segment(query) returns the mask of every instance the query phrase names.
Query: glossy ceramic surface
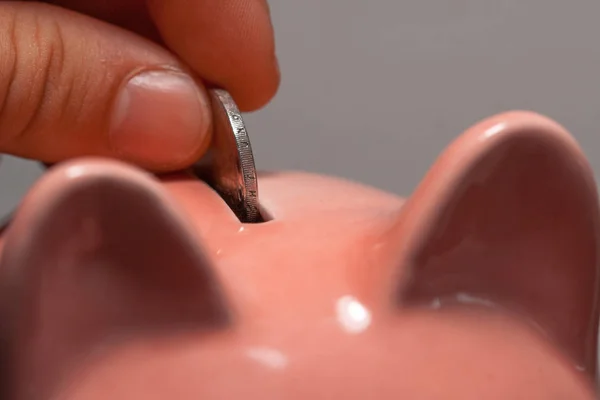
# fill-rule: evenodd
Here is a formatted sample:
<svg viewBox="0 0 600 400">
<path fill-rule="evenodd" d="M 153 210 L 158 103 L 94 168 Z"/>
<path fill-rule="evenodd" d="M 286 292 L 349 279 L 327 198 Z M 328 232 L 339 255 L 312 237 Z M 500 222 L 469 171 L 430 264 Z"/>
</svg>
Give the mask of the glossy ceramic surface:
<svg viewBox="0 0 600 400">
<path fill-rule="evenodd" d="M 127 165 L 101 159 L 82 159 L 55 166 L 32 188 L 3 237 L 0 261 L 0 316 L 2 320 L 2 398 L 7 400 L 44 399 L 84 400 L 107 399 L 306 400 L 331 399 L 590 400 L 594 398 L 598 325 L 598 203 L 593 175 L 579 147 L 563 128 L 547 118 L 527 112 L 511 112 L 482 121 L 464 133 L 442 153 L 416 191 L 406 200 L 349 181 L 301 173 L 267 173 L 260 176 L 261 204 L 271 220 L 260 224 L 241 224 L 216 193 L 202 182 L 185 173 L 156 178 Z"/>
</svg>

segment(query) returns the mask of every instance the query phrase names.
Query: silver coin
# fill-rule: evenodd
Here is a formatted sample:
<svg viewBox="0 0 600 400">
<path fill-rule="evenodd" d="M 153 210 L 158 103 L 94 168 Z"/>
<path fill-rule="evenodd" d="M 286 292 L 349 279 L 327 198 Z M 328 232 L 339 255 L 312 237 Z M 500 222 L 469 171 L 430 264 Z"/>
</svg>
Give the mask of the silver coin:
<svg viewBox="0 0 600 400">
<path fill-rule="evenodd" d="M 219 89 L 210 90 L 212 103 L 213 121 L 213 135 L 212 144 L 206 155 L 195 167 L 195 173 L 217 191 L 241 221 L 247 223 L 256 223 L 262 220 L 259 207 L 257 174 L 253 154 L 248 134 L 241 114 L 235 102 L 227 91 Z"/>
</svg>

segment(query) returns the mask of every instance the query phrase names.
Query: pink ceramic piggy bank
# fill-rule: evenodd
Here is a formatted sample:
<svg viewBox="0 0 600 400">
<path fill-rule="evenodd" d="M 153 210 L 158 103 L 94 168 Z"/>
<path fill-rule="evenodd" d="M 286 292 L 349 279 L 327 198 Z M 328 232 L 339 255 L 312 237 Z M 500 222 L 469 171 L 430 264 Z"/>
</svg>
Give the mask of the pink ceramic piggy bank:
<svg viewBox="0 0 600 400">
<path fill-rule="evenodd" d="M 3 235 L 0 273 L 3 400 L 244 400 L 459 400 L 590 400 L 595 397 L 598 308 L 599 217 L 595 183 L 588 163 L 572 137 L 558 124 L 534 113 L 512 112 L 483 121 L 464 133 L 442 154 L 413 195 L 407 200 L 347 181 L 302 173 L 271 173 L 260 176 L 261 205 L 269 221 L 258 224 L 242 224 L 212 188 L 187 173 L 156 178 L 127 165 L 108 160 L 84 159 L 55 166 L 33 187 Z"/>
</svg>

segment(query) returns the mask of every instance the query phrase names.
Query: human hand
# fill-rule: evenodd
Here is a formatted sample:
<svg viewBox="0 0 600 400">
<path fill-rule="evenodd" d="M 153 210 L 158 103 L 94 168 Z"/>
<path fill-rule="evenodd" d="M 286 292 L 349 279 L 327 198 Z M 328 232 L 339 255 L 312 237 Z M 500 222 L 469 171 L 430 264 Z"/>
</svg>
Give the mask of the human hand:
<svg viewBox="0 0 600 400">
<path fill-rule="evenodd" d="M 279 85 L 279 74 L 275 55 L 273 34 L 266 0 L 56 0 L 43 3 L 24 1 L 0 2 L 0 152 L 51 163 L 78 156 L 93 155 L 118 158 L 154 171 L 174 170 L 188 166 L 201 156 L 208 147 L 211 133 L 211 113 L 206 87 L 217 86 L 229 90 L 243 112 L 262 108 L 274 95 Z"/>
</svg>

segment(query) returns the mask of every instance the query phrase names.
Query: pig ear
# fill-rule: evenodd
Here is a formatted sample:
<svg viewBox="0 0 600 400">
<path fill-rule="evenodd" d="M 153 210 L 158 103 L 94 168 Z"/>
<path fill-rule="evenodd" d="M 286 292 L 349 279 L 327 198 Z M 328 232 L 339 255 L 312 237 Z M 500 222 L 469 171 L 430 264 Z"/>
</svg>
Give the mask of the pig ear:
<svg viewBox="0 0 600 400">
<path fill-rule="evenodd" d="M 45 175 L 29 194 L 8 230 L 0 267 L 2 289 L 3 335 L 10 347 L 9 362 L 20 375 L 12 379 L 14 390 L 29 385 L 41 391 L 49 390 L 54 378 L 72 368 L 82 354 L 89 354 L 108 342 L 161 336 L 220 327 L 228 323 L 228 313 L 211 267 L 198 242 L 161 187 L 148 175 L 116 162 L 89 160 L 57 166 Z M 38 392 L 40 398 L 50 397 Z"/>
<path fill-rule="evenodd" d="M 593 374 L 595 369 L 598 316 L 598 256 L 599 220 L 596 187 L 591 170 L 583 154 L 571 136 L 558 124 L 539 115 L 525 112 L 511 112 L 494 117 L 478 124 L 464 134 L 443 153 L 417 190 L 404 206 L 396 232 L 400 239 L 403 262 L 409 267 L 398 293 L 404 305 L 430 304 L 435 306 L 472 301 L 495 304 L 515 312 L 522 313 L 546 331 L 578 365 Z"/>
</svg>

